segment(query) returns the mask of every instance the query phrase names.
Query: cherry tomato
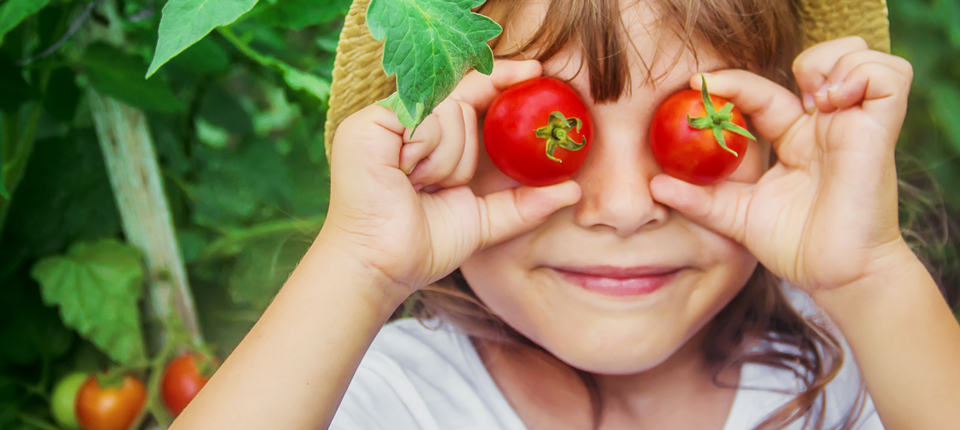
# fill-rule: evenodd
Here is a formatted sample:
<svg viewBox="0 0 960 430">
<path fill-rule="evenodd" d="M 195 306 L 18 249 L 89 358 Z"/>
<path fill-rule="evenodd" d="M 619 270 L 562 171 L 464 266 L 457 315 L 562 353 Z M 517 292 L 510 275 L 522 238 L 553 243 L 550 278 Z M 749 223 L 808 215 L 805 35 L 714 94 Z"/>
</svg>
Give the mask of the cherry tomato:
<svg viewBox="0 0 960 430">
<path fill-rule="evenodd" d="M 52 416 L 61 427 L 69 429 L 80 429 L 76 414 L 76 399 L 80 388 L 89 376 L 87 373 L 79 372 L 67 375 L 57 383 L 52 393 L 50 404 Z"/>
<path fill-rule="evenodd" d="M 494 99 L 485 116 L 483 127 L 483 142 L 489 157 L 501 172 L 520 183 L 531 186 L 546 186 L 562 182 L 574 176 L 586 159 L 593 139 L 593 121 L 586 106 L 573 89 L 558 79 L 547 77 L 541 77 L 519 83 L 505 90 Z"/>
<path fill-rule="evenodd" d="M 161 395 L 164 403 L 170 412 L 175 416 L 179 415 L 210 378 L 200 371 L 197 363 L 204 361 L 203 357 L 190 354 L 185 354 L 170 362 L 165 371 L 161 383 Z"/>
<path fill-rule="evenodd" d="M 653 117 L 650 129 L 650 143 L 653 156 L 665 173 L 692 184 L 703 185 L 719 183 L 731 175 L 741 163 L 748 145 L 748 139 L 755 139 L 745 128 L 746 124 L 742 115 L 733 105 L 721 97 L 708 95 L 705 81 L 700 91 L 686 89 L 671 96 L 659 106 Z M 715 106 L 723 106 L 719 112 Z"/>
<path fill-rule="evenodd" d="M 120 387 L 101 387 L 95 376 L 89 376 L 77 392 L 76 409 L 77 420 L 81 428 L 85 430 L 128 430 L 134 422 L 144 406 L 146 399 L 146 391 L 141 381 L 132 376 L 126 376 Z"/>
</svg>

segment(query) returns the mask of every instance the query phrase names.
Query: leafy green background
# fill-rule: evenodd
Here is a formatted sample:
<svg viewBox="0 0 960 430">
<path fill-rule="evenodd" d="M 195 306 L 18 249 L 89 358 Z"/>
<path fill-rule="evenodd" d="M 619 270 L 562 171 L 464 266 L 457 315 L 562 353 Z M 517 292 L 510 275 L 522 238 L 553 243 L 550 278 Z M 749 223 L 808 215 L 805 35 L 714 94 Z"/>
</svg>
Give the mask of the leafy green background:
<svg viewBox="0 0 960 430">
<path fill-rule="evenodd" d="M 81 331 L 36 281 L 45 279 L 43 261 L 65 263 L 78 244 L 117 244 L 123 235 L 85 93 L 88 86 L 145 111 L 160 161 L 164 184 L 206 340 L 223 356 L 235 346 L 269 302 L 319 229 L 328 200 L 328 171 L 323 154 L 322 130 L 335 46 L 349 0 L 209 0 L 221 13 L 212 20 L 190 20 L 201 2 L 182 0 L 166 30 L 160 18 L 173 1 L 117 0 L 115 15 L 95 7 L 85 27 L 118 21 L 126 41 L 116 47 L 99 42 L 83 47 L 78 34 L 47 56 L 28 62 L 59 41 L 89 4 L 86 0 L 0 0 L 0 156 L 5 186 L 14 191 L 11 200 L 0 200 L 0 429 L 56 429 L 46 404 L 53 383 L 71 371 L 102 369 L 125 358 Z M 937 237 L 924 243 L 925 255 L 941 273 L 943 286 L 960 286 L 957 252 L 960 240 L 942 234 L 942 225 L 960 219 L 960 93 L 960 4 L 952 0 L 889 0 L 894 52 L 909 59 L 917 71 L 901 142 L 901 169 L 910 201 L 903 209 L 904 224 L 921 237 Z M 98 254 L 108 266 L 127 267 L 114 275 L 125 280 L 137 273 L 116 250 Z M 184 40 L 157 44 L 159 34 L 178 31 L 176 25 L 189 27 Z M 34 145 L 29 158 L 15 150 L 26 135 Z M 922 192 L 933 184 L 939 184 L 939 193 Z M 149 80 L 144 80 L 152 60 L 156 63 Z M 947 288 L 949 298 L 956 302 L 956 290 Z M 121 338 L 142 336 L 128 331 Z"/>
</svg>

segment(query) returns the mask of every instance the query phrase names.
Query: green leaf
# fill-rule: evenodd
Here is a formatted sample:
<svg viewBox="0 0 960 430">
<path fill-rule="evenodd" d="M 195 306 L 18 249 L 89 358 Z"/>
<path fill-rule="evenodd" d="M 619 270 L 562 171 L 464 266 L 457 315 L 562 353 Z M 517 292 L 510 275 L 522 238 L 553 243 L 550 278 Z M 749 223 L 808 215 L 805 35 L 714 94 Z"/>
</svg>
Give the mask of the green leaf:
<svg viewBox="0 0 960 430">
<path fill-rule="evenodd" d="M 322 100 L 329 96 L 330 87 L 329 83 L 325 80 L 313 74 L 301 71 L 278 61 L 276 65 L 281 71 L 285 82 L 292 88 L 296 90 L 302 90 Z"/>
<path fill-rule="evenodd" d="M 70 122 L 75 116 L 81 93 L 75 82 L 75 74 L 69 67 L 60 67 L 52 71 L 42 100 L 45 109 L 49 115 L 55 119 L 65 122 Z"/>
<path fill-rule="evenodd" d="M 196 192 L 196 201 L 193 213 L 194 222 L 201 225 L 221 228 L 229 226 L 237 226 L 250 221 L 265 218 L 278 208 L 285 208 L 291 192 L 289 173 L 281 155 L 267 142 L 256 141 L 238 151 L 218 150 L 203 146 L 194 149 L 205 162 L 201 165 Z"/>
<path fill-rule="evenodd" d="M 162 10 L 162 16 L 159 26 L 159 35 L 154 56 L 146 73 L 147 77 L 151 76 L 158 68 L 185 49 L 201 39 L 215 28 L 229 24 L 248 11 L 256 4 L 258 0 L 169 0 Z"/>
<path fill-rule="evenodd" d="M 102 94 L 146 110 L 167 113 L 183 111 L 183 106 L 170 89 L 158 76 L 150 79 L 143 79 L 145 66 L 139 58 L 128 55 L 113 47 L 102 43 L 98 43 L 88 47 L 82 60 L 84 66 L 91 84 Z"/>
<path fill-rule="evenodd" d="M 387 98 L 376 102 L 378 104 L 394 111 L 397 115 L 398 119 L 405 127 L 413 129 L 421 122 L 424 116 L 423 111 L 424 107 L 423 103 L 416 102 L 416 112 L 412 115 L 410 114 L 404 105 L 398 92 L 395 92 Z"/>
<path fill-rule="evenodd" d="M 213 75 L 226 71 L 230 65 L 230 60 L 227 51 L 209 37 L 205 37 L 172 59 L 172 63 L 177 65 L 198 75 Z"/>
<path fill-rule="evenodd" d="M 470 11 L 483 4 L 484 0 L 372 0 L 367 11 L 367 23 L 373 37 L 378 40 L 386 40 L 382 66 L 388 75 L 396 75 L 399 97 L 406 112 L 401 119 L 404 126 L 413 129 L 443 100 L 451 93 L 467 71 L 472 68 L 489 75 L 493 68 L 493 54 L 486 42 L 500 34 L 502 29 L 495 21 Z M 398 107 L 399 103 L 393 102 L 391 106 Z"/>
<path fill-rule="evenodd" d="M 64 322 L 90 340 L 114 360 L 121 363 L 128 363 L 145 358 L 145 351 L 138 304 L 143 291 L 144 270 L 141 261 L 141 255 L 136 249 L 112 239 L 106 239 L 95 242 L 78 242 L 71 247 L 67 255 L 48 257 L 41 260 L 32 268 L 31 275 L 40 283 L 43 300 L 50 305 L 58 305 Z"/>
<path fill-rule="evenodd" d="M 49 3 L 49 0 L 8 0 L 0 6 L 0 45 L 2 45 L 4 36 L 26 18 L 38 12 Z"/>
</svg>

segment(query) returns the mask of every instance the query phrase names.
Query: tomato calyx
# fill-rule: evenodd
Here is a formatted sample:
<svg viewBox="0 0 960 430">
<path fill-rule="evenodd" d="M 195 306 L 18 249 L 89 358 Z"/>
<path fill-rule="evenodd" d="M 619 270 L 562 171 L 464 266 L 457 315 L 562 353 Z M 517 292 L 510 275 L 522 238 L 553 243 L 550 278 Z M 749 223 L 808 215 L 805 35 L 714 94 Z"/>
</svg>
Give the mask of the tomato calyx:
<svg viewBox="0 0 960 430">
<path fill-rule="evenodd" d="M 725 150 L 738 157 L 738 153 L 727 146 L 722 131 L 727 130 L 744 136 L 752 140 L 757 140 L 749 131 L 731 122 L 733 116 L 731 112 L 734 108 L 733 103 L 728 103 L 719 111 L 717 111 L 708 93 L 706 81 L 705 77 L 702 78 L 701 94 L 707 115 L 703 117 L 692 118 L 687 114 L 688 124 L 692 127 L 698 129 L 711 129 L 718 144 Z"/>
<path fill-rule="evenodd" d="M 566 118 L 560 111 L 554 111 L 549 116 L 548 125 L 537 129 L 536 136 L 540 138 L 546 139 L 546 154 L 548 158 L 559 163 L 563 161 L 553 155 L 558 147 L 572 151 L 577 151 L 583 148 L 586 144 L 586 137 L 583 137 L 581 144 L 575 141 L 567 134 L 574 129 L 579 132 L 582 126 L 581 120 L 577 118 Z"/>
</svg>

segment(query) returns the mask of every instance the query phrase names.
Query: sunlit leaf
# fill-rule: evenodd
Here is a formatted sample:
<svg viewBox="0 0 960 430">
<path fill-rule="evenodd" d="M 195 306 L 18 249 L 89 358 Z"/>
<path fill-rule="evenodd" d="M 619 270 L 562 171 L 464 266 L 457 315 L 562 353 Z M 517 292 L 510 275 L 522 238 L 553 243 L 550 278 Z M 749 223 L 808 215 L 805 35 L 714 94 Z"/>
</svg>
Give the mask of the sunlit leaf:
<svg viewBox="0 0 960 430">
<path fill-rule="evenodd" d="M 146 357 L 138 304 L 143 291 L 144 270 L 141 261 L 141 254 L 135 249 L 110 238 L 94 242 L 80 242 L 73 245 L 65 256 L 53 256 L 42 259 L 32 268 L 31 275 L 40 283 L 43 300 L 50 305 L 57 305 L 65 323 L 90 340 L 114 360 L 121 363 L 128 363 Z"/>
<path fill-rule="evenodd" d="M 159 27 L 159 35 L 154 56 L 146 72 L 147 77 L 151 76 L 161 66 L 188 47 L 200 40 L 215 28 L 229 24 L 248 11 L 256 4 L 257 0 L 168 0 L 164 7 Z"/>
<path fill-rule="evenodd" d="M 487 42 L 501 33 L 501 27 L 489 18 L 470 11 L 483 4 L 485 0 L 372 0 L 367 11 L 367 24 L 373 37 L 378 40 L 385 40 L 383 68 L 388 75 L 396 75 L 400 104 L 395 101 L 389 105 L 397 114 L 404 126 L 414 128 L 443 100 L 451 93 L 467 71 L 472 68 L 489 75 L 493 68 L 493 54 Z"/>
<path fill-rule="evenodd" d="M 49 0 L 5 0 L 7 1 L 0 5 L 0 45 L 3 45 L 4 36 L 26 18 L 36 13 L 49 3 Z"/>
</svg>

